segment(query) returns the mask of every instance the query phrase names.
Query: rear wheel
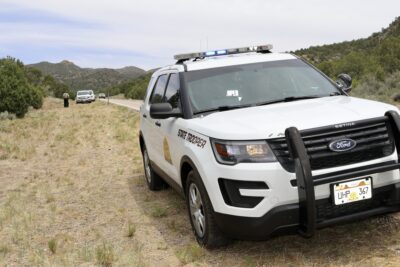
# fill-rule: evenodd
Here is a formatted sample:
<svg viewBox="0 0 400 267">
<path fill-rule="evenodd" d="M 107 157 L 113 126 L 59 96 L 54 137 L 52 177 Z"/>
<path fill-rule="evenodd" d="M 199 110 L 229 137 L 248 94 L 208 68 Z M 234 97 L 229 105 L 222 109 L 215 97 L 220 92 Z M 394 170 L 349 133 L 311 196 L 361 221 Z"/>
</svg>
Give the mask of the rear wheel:
<svg viewBox="0 0 400 267">
<path fill-rule="evenodd" d="M 220 247 L 228 244 L 232 241 L 222 233 L 216 223 L 212 206 L 205 188 L 198 173 L 193 170 L 188 173 L 185 191 L 186 195 L 186 199 L 190 221 L 192 226 L 192 228 L 198 243 L 203 246 L 209 249 Z"/>
<path fill-rule="evenodd" d="M 164 181 L 153 171 L 147 151 L 146 147 L 144 147 L 143 150 L 142 157 L 143 155 L 143 160 L 145 176 L 146 182 L 150 190 L 154 191 L 162 189 L 164 186 Z"/>
</svg>

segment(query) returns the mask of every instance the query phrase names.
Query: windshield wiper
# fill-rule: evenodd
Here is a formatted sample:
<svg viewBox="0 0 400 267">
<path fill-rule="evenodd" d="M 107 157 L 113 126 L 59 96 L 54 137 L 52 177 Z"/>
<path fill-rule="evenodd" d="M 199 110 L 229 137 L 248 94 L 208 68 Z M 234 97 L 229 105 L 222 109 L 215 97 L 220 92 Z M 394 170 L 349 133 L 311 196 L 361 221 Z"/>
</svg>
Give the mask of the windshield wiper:
<svg viewBox="0 0 400 267">
<path fill-rule="evenodd" d="M 226 105 L 220 106 L 213 108 L 208 109 L 199 111 L 198 112 L 194 112 L 194 116 L 195 115 L 203 113 L 211 112 L 216 111 L 223 111 L 236 109 L 248 107 L 253 106 L 249 104 L 246 105 L 240 105 L 232 106 Z"/>
<path fill-rule="evenodd" d="M 310 95 L 306 96 L 294 96 L 288 97 L 281 99 L 274 100 L 257 103 L 256 102 L 255 106 L 259 106 L 271 104 L 285 102 L 297 101 L 298 100 L 311 99 L 325 97 L 324 95 Z"/>
</svg>

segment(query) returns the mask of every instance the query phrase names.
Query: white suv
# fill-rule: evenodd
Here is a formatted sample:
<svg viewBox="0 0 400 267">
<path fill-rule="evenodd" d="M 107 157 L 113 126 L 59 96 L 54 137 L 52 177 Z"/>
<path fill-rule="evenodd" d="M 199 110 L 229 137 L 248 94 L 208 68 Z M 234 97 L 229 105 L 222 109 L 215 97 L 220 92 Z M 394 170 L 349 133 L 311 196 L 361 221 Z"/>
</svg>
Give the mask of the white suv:
<svg viewBox="0 0 400 267">
<path fill-rule="evenodd" d="M 93 98 L 93 92 L 94 91 L 90 92 L 92 90 L 79 90 L 81 91 L 77 91 L 76 96 L 76 103 L 91 103 Z"/>
<path fill-rule="evenodd" d="M 351 77 L 345 74 L 339 75 L 339 82 L 334 82 L 314 67 L 294 55 L 270 52 L 271 45 L 194 53 L 175 56 L 176 64 L 162 68 L 154 73 L 150 81 L 144 103 L 141 108 L 140 141 L 147 183 L 150 190 L 162 189 L 165 181 L 185 197 L 191 224 L 198 243 L 208 248 L 218 247 L 233 239 L 262 240 L 273 234 L 296 231 L 306 237 L 312 236 L 318 228 L 400 210 L 400 174 L 399 170 L 400 134 L 400 121 L 399 110 L 393 105 L 347 96 L 347 92 L 351 89 Z"/>
</svg>

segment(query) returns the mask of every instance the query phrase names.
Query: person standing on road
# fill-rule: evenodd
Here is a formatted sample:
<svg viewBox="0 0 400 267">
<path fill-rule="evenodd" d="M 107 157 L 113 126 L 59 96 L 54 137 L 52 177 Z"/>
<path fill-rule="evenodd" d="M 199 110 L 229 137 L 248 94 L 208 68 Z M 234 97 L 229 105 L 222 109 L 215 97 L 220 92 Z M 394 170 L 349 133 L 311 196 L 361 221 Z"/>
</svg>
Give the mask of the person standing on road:
<svg viewBox="0 0 400 267">
<path fill-rule="evenodd" d="M 69 94 L 65 92 L 63 95 L 64 102 L 64 106 L 65 108 L 69 107 Z"/>
</svg>

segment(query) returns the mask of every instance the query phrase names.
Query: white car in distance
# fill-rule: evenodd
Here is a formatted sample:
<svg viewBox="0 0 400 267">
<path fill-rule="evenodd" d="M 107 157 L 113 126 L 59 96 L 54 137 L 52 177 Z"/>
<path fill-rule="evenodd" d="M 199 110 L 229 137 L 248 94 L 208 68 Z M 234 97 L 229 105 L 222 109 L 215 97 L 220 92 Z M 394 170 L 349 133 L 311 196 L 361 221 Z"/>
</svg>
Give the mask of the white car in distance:
<svg viewBox="0 0 400 267">
<path fill-rule="evenodd" d="M 77 104 L 82 103 L 91 103 L 93 101 L 94 95 L 92 90 L 79 90 L 81 91 L 77 91 L 76 98 L 76 102 Z"/>
</svg>

